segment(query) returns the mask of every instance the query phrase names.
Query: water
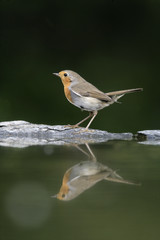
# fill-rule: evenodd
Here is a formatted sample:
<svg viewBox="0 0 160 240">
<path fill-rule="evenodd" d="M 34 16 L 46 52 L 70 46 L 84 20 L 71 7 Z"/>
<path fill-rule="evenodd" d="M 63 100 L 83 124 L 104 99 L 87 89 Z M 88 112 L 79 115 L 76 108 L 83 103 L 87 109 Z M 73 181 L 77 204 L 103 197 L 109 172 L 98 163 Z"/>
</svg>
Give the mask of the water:
<svg viewBox="0 0 160 240">
<path fill-rule="evenodd" d="M 93 186 L 84 191 L 72 200 L 64 201 L 51 197 L 59 192 L 64 174 L 67 170 L 84 161 L 88 162 L 95 163 L 95 159 L 86 155 L 75 146 L 37 146 L 20 149 L 17 148 L 1 147 L 0 152 L 1 159 L 0 164 L 1 177 L 0 186 L 1 195 L 0 206 L 1 212 L 0 217 L 1 235 L 1 239 L 71 239 L 130 239 L 156 239 L 160 234 L 159 224 L 160 218 L 160 207 L 159 209 L 160 195 L 159 187 L 160 179 L 160 148 L 157 146 L 149 146 L 141 144 L 135 141 L 109 141 L 102 144 L 94 144 L 90 146 L 99 164 L 109 168 L 111 172 L 117 174 L 126 180 L 137 184 L 134 185 L 103 180 L 99 181 Z M 81 145 L 82 150 L 88 153 L 85 145 Z"/>
</svg>

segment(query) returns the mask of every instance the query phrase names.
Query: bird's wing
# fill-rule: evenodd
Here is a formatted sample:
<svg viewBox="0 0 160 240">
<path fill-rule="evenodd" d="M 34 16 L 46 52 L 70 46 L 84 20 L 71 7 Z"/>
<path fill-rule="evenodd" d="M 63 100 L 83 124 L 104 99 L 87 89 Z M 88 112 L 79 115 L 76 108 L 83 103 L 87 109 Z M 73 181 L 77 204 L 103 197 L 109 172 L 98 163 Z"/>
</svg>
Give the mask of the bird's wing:
<svg viewBox="0 0 160 240">
<path fill-rule="evenodd" d="M 107 178 L 108 177 L 108 173 L 105 171 L 103 171 L 96 174 L 92 175 L 90 175 L 78 176 L 71 180 L 69 184 L 71 186 L 76 188 L 80 187 L 81 189 L 85 190 L 91 187 L 97 183 L 98 182 L 102 180 Z"/>
<path fill-rule="evenodd" d="M 105 102 L 109 102 L 113 100 L 106 94 L 97 89 L 96 87 L 89 83 L 88 82 L 86 83 L 82 82 L 84 83 L 76 84 L 76 85 L 72 87 L 72 91 L 76 94 L 80 96 L 89 97 L 96 98 Z"/>
</svg>

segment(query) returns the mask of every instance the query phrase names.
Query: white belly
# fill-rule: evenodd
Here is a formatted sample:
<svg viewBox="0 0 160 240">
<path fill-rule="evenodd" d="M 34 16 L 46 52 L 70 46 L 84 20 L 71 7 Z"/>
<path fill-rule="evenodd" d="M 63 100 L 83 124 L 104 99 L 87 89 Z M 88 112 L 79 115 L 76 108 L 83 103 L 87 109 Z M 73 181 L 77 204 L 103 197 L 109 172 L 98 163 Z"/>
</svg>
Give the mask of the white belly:
<svg viewBox="0 0 160 240">
<path fill-rule="evenodd" d="M 89 97 L 81 97 L 77 95 L 72 92 L 71 94 L 72 100 L 74 105 L 82 109 L 83 110 L 90 111 L 94 111 L 102 109 L 105 107 L 109 106 L 109 104 L 105 102 L 102 102 L 102 101 L 95 98 Z"/>
</svg>

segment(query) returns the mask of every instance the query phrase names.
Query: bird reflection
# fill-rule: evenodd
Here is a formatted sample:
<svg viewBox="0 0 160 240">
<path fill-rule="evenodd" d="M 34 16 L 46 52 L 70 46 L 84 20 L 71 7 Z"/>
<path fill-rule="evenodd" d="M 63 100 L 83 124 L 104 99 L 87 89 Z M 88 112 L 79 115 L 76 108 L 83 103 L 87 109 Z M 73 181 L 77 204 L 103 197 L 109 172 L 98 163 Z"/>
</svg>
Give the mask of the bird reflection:
<svg viewBox="0 0 160 240">
<path fill-rule="evenodd" d="M 97 183 L 103 180 L 105 180 L 119 183 L 130 184 L 135 184 L 131 182 L 126 180 L 125 180 L 120 176 L 113 170 L 105 165 L 104 165 L 99 162 L 97 162 L 95 156 L 91 150 L 88 144 L 86 144 L 87 149 L 88 149 L 91 160 L 89 161 L 83 161 L 75 165 L 66 171 L 63 178 L 62 185 L 59 192 L 56 195 L 52 196 L 60 200 L 67 201 L 71 200 L 77 197 L 82 193 Z M 89 154 L 87 153 L 78 146 L 77 148 L 83 152 L 87 155 Z"/>
</svg>

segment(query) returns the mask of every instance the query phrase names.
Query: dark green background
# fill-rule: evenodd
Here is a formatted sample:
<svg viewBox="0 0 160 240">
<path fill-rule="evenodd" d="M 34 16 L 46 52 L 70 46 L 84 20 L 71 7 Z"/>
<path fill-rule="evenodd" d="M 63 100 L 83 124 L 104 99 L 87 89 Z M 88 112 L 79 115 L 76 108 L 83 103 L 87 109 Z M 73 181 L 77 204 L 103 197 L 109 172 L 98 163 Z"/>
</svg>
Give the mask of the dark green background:
<svg viewBox="0 0 160 240">
<path fill-rule="evenodd" d="M 75 123 L 87 115 L 66 101 L 63 92 L 63 88 L 59 79 L 52 75 L 52 72 L 57 72 L 64 69 L 70 69 L 75 71 L 102 90 L 106 91 L 118 90 L 137 87 L 144 87 L 144 92 L 125 96 L 122 100 L 123 104 L 115 104 L 109 108 L 100 112 L 92 127 L 112 131 L 135 131 L 145 129 L 155 129 L 159 128 L 160 113 L 159 108 L 160 97 L 159 88 L 160 22 L 160 4 L 159 0 L 137 1 L 104 0 L 92 1 L 85 0 L 79 1 L 68 1 L 30 0 L 26 1 L 14 0 L 0 0 L 1 28 L 1 36 L 0 40 L 1 44 L 1 71 L 0 94 L 0 121 L 17 120 L 24 120 L 37 123 L 58 124 Z"/>
</svg>

